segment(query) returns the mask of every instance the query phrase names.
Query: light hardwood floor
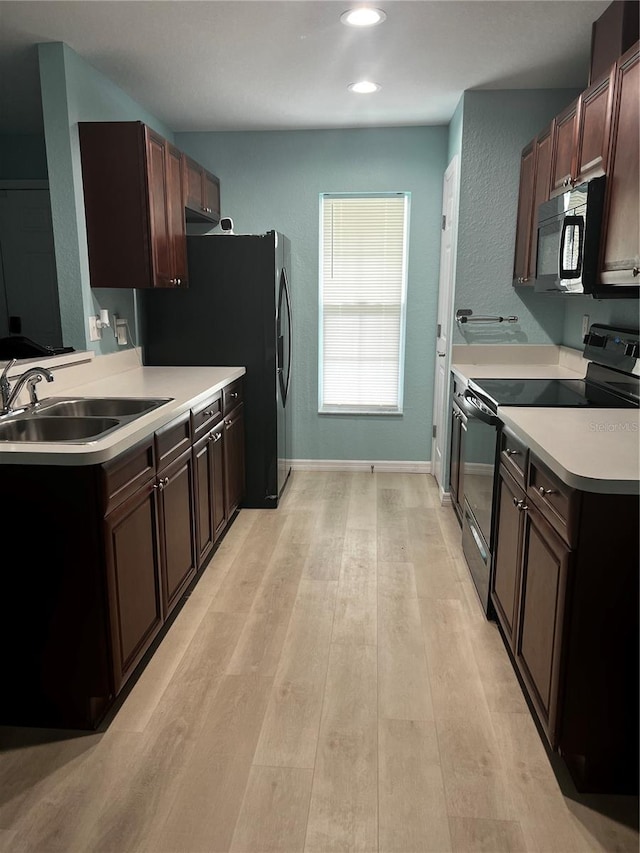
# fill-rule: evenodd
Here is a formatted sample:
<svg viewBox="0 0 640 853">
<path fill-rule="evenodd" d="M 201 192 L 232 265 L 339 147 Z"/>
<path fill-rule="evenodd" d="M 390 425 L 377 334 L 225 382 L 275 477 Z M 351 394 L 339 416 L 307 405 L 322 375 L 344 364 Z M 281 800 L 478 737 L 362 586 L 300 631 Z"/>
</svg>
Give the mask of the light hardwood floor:
<svg viewBox="0 0 640 853">
<path fill-rule="evenodd" d="M 462 555 L 459 528 L 451 507 L 440 507 L 435 482 L 429 475 L 296 472 L 278 510 L 242 510 L 161 644 L 105 732 L 79 734 L 0 728 L 0 851 L 58 853 L 216 853 L 370 851 L 409 853 L 416 851 L 537 851 L 543 853 L 638 850 L 635 798 L 578 796 L 561 768 L 554 771 L 525 703 L 496 626 L 484 619 Z"/>
</svg>

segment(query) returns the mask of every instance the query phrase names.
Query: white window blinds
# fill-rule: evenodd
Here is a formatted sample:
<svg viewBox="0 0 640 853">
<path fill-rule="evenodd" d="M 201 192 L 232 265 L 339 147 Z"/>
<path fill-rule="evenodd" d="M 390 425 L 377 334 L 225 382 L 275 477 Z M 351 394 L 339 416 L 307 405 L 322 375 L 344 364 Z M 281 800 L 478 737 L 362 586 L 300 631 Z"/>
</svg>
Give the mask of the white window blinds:
<svg viewBox="0 0 640 853">
<path fill-rule="evenodd" d="M 402 402 L 406 278 L 408 193 L 386 195 L 342 196 L 325 194 L 321 198 L 320 294 L 320 412 L 401 412 Z"/>
</svg>

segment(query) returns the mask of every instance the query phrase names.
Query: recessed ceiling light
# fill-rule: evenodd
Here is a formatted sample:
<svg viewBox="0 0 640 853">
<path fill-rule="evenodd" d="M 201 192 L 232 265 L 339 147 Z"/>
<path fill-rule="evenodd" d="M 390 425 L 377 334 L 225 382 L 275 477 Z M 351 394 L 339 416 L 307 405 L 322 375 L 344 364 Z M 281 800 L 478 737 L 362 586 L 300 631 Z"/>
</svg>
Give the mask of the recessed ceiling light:
<svg viewBox="0 0 640 853">
<path fill-rule="evenodd" d="M 349 84 L 348 89 L 349 91 L 360 94 L 370 94 L 379 91 L 381 88 L 380 84 L 370 81 L 362 81 Z"/>
<path fill-rule="evenodd" d="M 386 18 L 385 12 L 379 9 L 367 7 L 358 7 L 358 8 L 346 11 L 341 16 L 340 20 L 345 24 L 349 26 L 362 27 L 373 26 L 383 22 Z"/>
</svg>

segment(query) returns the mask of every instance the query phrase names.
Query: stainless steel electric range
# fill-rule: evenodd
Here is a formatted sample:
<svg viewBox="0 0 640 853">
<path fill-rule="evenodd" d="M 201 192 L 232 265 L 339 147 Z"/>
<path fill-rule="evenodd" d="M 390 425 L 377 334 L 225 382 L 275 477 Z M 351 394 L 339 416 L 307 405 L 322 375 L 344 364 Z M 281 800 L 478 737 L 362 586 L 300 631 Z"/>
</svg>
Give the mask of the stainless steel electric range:
<svg viewBox="0 0 640 853">
<path fill-rule="evenodd" d="M 464 412 L 466 430 L 461 465 L 464 496 L 462 524 L 463 532 L 462 540 L 465 557 L 486 616 L 492 617 L 489 588 L 494 540 L 494 510 L 496 499 L 499 437 L 502 426 L 498 408 L 504 406 L 572 408 L 576 407 L 635 408 L 639 407 L 640 375 L 640 343 L 638 330 L 593 324 L 585 338 L 584 358 L 589 361 L 585 379 L 470 378 L 462 399 L 457 400 Z"/>
</svg>

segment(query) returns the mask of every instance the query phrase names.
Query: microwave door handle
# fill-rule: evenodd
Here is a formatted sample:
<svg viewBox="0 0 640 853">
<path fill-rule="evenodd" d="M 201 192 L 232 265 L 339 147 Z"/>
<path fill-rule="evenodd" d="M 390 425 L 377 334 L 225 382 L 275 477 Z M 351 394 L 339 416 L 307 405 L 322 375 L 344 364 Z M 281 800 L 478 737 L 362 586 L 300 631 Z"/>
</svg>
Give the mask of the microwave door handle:
<svg viewBox="0 0 640 853">
<path fill-rule="evenodd" d="M 582 270 L 583 239 L 584 235 L 584 219 L 580 216 L 571 215 L 565 217 L 563 221 L 559 251 L 559 277 L 561 280 L 570 279 L 576 279 L 580 278 Z M 577 264 L 575 269 L 569 269 L 564 267 L 565 247 L 568 230 L 578 227 L 578 236 L 579 246 L 577 256 Z"/>
</svg>

